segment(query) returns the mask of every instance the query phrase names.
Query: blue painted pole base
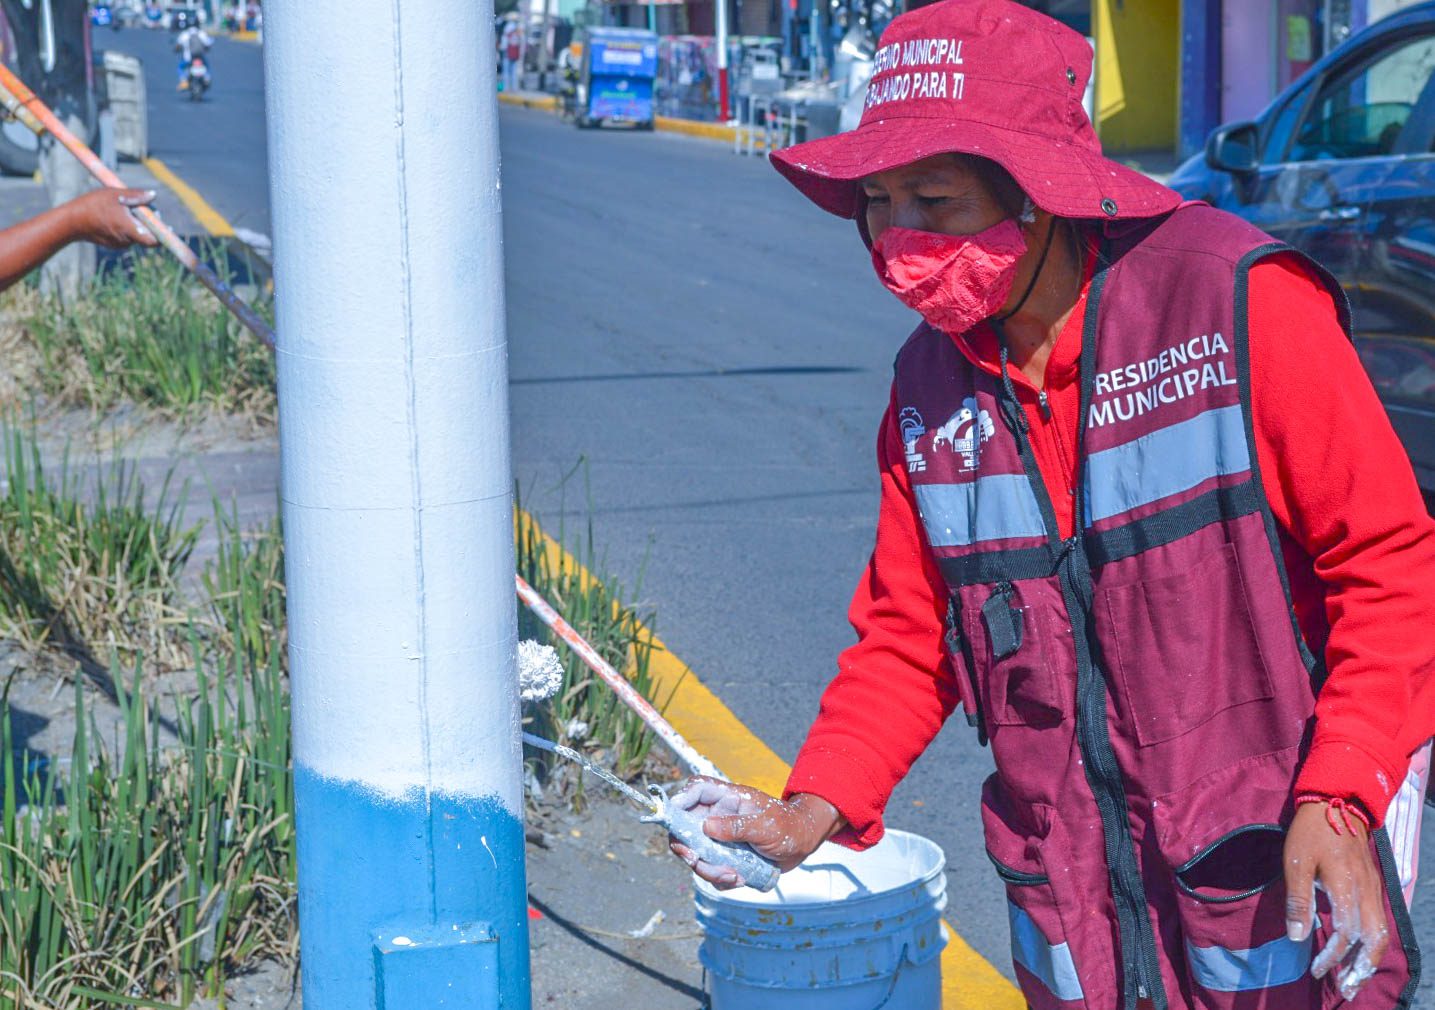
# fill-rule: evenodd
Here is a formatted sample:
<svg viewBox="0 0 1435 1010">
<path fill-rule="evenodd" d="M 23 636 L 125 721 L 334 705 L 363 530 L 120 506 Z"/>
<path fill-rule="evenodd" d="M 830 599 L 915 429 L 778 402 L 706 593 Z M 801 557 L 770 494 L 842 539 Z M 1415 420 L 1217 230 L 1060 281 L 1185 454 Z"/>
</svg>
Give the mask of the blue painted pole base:
<svg viewBox="0 0 1435 1010">
<path fill-rule="evenodd" d="M 447 1008 L 454 1010 L 500 1010 L 499 942 L 485 924 L 454 924 L 449 927 L 435 926 L 409 934 L 380 935 L 373 946 L 378 1010 L 408 1010 L 412 1007 Z"/>
<path fill-rule="evenodd" d="M 396 799 L 355 783 L 324 779 L 301 766 L 294 775 L 298 816 L 301 955 L 305 1010 L 531 1010 L 523 829 L 520 820 L 495 797 L 465 797 L 414 790 Z"/>
</svg>

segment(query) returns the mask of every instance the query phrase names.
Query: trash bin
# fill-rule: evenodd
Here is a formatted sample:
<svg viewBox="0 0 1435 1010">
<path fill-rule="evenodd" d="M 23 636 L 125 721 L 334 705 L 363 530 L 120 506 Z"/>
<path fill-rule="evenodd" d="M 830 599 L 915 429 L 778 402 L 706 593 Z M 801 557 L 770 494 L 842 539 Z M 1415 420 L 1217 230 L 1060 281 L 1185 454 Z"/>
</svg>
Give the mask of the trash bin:
<svg viewBox="0 0 1435 1010">
<path fill-rule="evenodd" d="M 97 60 L 103 72 L 102 94 L 114 119 L 115 148 L 119 157 L 135 161 L 142 161 L 148 156 L 147 96 L 142 62 L 138 58 L 115 51 L 103 51 Z"/>
</svg>

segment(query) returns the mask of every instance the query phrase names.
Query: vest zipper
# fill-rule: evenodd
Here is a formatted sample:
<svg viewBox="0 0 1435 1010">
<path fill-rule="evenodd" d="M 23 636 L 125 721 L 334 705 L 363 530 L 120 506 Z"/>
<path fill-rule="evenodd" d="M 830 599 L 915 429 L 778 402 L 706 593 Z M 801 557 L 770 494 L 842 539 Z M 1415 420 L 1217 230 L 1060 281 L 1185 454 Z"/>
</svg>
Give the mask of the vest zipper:
<svg viewBox="0 0 1435 1010">
<path fill-rule="evenodd" d="M 1100 670 L 1096 668 L 1088 636 L 1090 576 L 1079 534 L 1064 542 L 1058 569 L 1075 642 L 1078 671 L 1076 711 L 1078 744 L 1084 760 L 1087 777 L 1100 813 L 1107 868 L 1117 913 L 1122 958 L 1133 971 L 1127 989 L 1126 1010 L 1134 1010 L 1130 981 L 1135 983 L 1135 999 L 1150 999 L 1158 1010 L 1166 1010 L 1168 1005 L 1160 973 L 1157 949 L 1129 827 L 1124 783 L 1109 736 L 1105 684 Z"/>
<path fill-rule="evenodd" d="M 1052 415 L 1047 393 L 1045 389 L 1038 390 L 1038 402 L 1041 415 L 1045 420 L 1050 420 Z"/>
<path fill-rule="evenodd" d="M 1083 327 L 1080 418 L 1078 430 L 1074 536 L 1061 541 L 1051 501 L 1027 436 L 1028 427 L 1007 370 L 1007 340 L 998 326 L 1002 368 L 1000 404 L 1008 408 L 1028 481 L 1038 501 L 1056 556 L 1056 573 L 1073 636 L 1077 669 L 1076 702 L 1076 736 L 1084 771 L 1100 815 L 1106 865 L 1119 929 L 1119 956 L 1129 971 L 1123 973 L 1123 1010 L 1137 1010 L 1137 1000 L 1150 1000 L 1155 1010 L 1170 1010 L 1160 970 L 1159 955 L 1131 834 L 1124 782 L 1107 726 L 1107 687 L 1089 636 L 1094 590 L 1083 538 L 1084 488 L 1084 429 L 1094 386 L 1098 309 L 1107 273 L 1104 265 L 1099 268 L 1090 286 Z"/>
</svg>

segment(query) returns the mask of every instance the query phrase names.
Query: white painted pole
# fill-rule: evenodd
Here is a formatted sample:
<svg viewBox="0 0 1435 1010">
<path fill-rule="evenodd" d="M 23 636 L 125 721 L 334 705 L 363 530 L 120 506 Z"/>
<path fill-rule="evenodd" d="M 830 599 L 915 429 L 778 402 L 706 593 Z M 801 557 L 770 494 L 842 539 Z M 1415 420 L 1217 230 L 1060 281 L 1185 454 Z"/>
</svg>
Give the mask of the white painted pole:
<svg viewBox="0 0 1435 1010">
<path fill-rule="evenodd" d="M 344 19 L 314 0 L 270 0 L 265 4 L 267 105 L 279 325 L 278 372 L 294 723 L 303 983 L 306 1010 L 530 1006 L 517 682 L 514 667 L 516 625 L 496 110 L 491 0 L 350 0 Z"/>
</svg>

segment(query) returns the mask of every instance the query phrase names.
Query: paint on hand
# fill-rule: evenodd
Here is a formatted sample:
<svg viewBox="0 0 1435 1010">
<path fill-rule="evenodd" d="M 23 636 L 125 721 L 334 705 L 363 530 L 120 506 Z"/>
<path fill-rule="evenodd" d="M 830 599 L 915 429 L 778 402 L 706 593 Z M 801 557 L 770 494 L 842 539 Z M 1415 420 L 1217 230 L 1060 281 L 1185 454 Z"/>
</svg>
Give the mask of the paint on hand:
<svg viewBox="0 0 1435 1010">
<path fill-rule="evenodd" d="M 519 643 L 517 651 L 517 662 L 521 701 L 534 702 L 546 700 L 556 693 L 562 684 L 563 668 L 556 649 L 533 640 L 526 640 Z"/>
</svg>

